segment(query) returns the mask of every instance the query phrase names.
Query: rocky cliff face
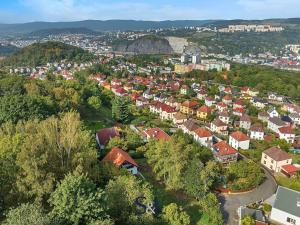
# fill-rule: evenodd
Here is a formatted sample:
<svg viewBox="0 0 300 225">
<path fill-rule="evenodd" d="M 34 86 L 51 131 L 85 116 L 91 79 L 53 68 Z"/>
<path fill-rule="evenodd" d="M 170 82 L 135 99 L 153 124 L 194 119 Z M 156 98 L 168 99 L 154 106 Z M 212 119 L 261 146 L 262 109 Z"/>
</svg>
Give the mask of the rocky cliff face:
<svg viewBox="0 0 300 225">
<path fill-rule="evenodd" d="M 126 45 L 122 44 L 115 46 L 115 51 L 126 52 L 130 52 L 140 54 L 170 54 L 174 53 L 174 51 L 169 42 L 165 39 L 154 36 L 144 36 Z"/>
</svg>

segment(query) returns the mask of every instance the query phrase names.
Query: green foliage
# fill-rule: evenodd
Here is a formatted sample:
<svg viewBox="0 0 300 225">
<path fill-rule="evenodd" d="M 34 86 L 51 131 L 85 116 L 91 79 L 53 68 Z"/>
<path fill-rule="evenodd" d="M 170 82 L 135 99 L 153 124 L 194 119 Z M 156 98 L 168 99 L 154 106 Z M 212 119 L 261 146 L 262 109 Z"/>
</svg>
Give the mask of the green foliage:
<svg viewBox="0 0 300 225">
<path fill-rule="evenodd" d="M 162 217 L 168 225 L 189 225 L 190 223 L 190 218 L 188 214 L 180 207 L 175 203 L 171 203 L 163 208 L 163 213 Z"/>
<path fill-rule="evenodd" d="M 242 218 L 241 223 L 241 225 L 255 225 L 255 220 L 250 216 L 244 216 L 246 217 Z"/>
<path fill-rule="evenodd" d="M 94 183 L 85 175 L 68 174 L 62 181 L 57 188 L 51 195 L 49 201 L 52 207 L 51 216 L 61 218 L 65 220 L 70 224 L 87 224 L 99 219 L 106 217 L 105 211 L 105 207 L 104 192 L 100 189 L 98 189 Z"/>
<path fill-rule="evenodd" d="M 31 45 L 24 48 L 12 55 L 7 58 L 1 62 L 2 65 L 13 66 L 38 66 L 45 65 L 52 62 L 58 62 L 62 60 L 70 61 L 81 62 L 91 61 L 94 57 L 93 55 L 84 50 L 80 48 L 69 45 L 59 42 L 47 42 L 45 43 L 36 43 Z"/>
<path fill-rule="evenodd" d="M 116 224 L 124 225 L 128 224 L 132 224 L 129 218 L 139 213 L 141 209 L 134 203 L 140 197 L 145 197 L 144 204 L 148 204 L 153 202 L 154 198 L 152 191 L 152 189 L 148 183 L 143 182 L 137 178 L 131 175 L 122 176 L 118 176 L 115 180 L 110 180 L 108 184 L 105 189 L 105 191 L 107 198 L 108 209 L 108 213 L 111 217 L 115 219 Z M 143 220 L 143 217 L 147 217 L 149 221 L 150 220 L 154 220 L 153 216 L 149 216 L 148 214 L 141 214 L 139 220 Z"/>
<path fill-rule="evenodd" d="M 113 99 L 112 104 L 112 115 L 114 119 L 118 121 L 123 123 L 127 123 L 130 121 L 131 113 L 129 108 L 130 102 L 131 101 L 127 98 L 123 97 L 117 97 L 117 96 Z"/>
<path fill-rule="evenodd" d="M 217 198 L 215 194 L 211 193 L 210 193 L 200 200 L 200 204 L 202 209 L 203 214 L 204 212 L 205 217 L 202 217 L 201 220 L 205 220 L 205 224 L 218 225 L 223 225 L 224 223 L 222 214 L 220 210 L 220 206 Z M 202 221 L 200 221 L 200 224 L 202 224 Z"/>
<path fill-rule="evenodd" d="M 95 96 L 92 96 L 88 98 L 87 102 L 90 107 L 95 110 L 100 110 L 101 106 L 102 103 L 100 98 Z"/>
<path fill-rule="evenodd" d="M 263 205 L 263 210 L 266 212 L 271 212 L 272 208 L 272 206 L 266 203 Z"/>
<path fill-rule="evenodd" d="M 50 225 L 51 221 L 49 217 L 44 213 L 40 205 L 25 203 L 27 204 L 23 204 L 18 207 L 14 209 L 12 209 L 8 212 L 6 220 L 3 225 L 29 225 L 33 224 L 46 225 Z"/>
<path fill-rule="evenodd" d="M 264 175 L 259 165 L 249 160 L 242 160 L 235 163 L 230 164 L 227 173 L 227 178 L 229 182 L 229 187 L 234 190 L 241 190 L 256 187 L 261 183 L 264 177 Z"/>
<path fill-rule="evenodd" d="M 116 224 L 112 221 L 114 220 L 108 219 L 104 219 L 102 220 L 98 220 L 91 223 L 88 225 L 113 225 Z"/>
</svg>

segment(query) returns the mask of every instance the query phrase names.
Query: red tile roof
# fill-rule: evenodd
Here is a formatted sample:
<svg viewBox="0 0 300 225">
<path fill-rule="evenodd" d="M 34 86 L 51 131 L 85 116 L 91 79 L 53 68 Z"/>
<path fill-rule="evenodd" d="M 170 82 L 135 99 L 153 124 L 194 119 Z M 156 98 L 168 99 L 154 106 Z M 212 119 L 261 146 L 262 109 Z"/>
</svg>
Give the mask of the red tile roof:
<svg viewBox="0 0 300 225">
<path fill-rule="evenodd" d="M 210 113 L 212 110 L 209 106 L 204 105 L 200 107 L 197 111 L 200 112 Z"/>
<path fill-rule="evenodd" d="M 297 167 L 293 165 L 285 165 L 281 167 L 284 171 L 291 175 L 296 175 L 297 171 L 300 171 L 300 168 Z"/>
<path fill-rule="evenodd" d="M 117 147 L 113 147 L 109 153 L 103 158 L 103 161 L 110 161 L 114 164 L 119 167 L 120 166 L 124 163 L 127 162 L 137 167 L 138 167 L 138 165 L 132 158 L 128 153 Z"/>
<path fill-rule="evenodd" d="M 164 132 L 164 131 L 159 128 L 150 128 L 144 131 L 144 132 L 147 138 L 153 138 L 158 140 L 162 140 L 166 141 L 170 140 L 170 136 Z"/>
<path fill-rule="evenodd" d="M 180 105 L 182 106 L 190 108 L 194 108 L 198 106 L 199 104 L 197 102 L 193 101 L 185 101 Z"/>
<path fill-rule="evenodd" d="M 233 98 L 227 95 L 222 99 L 229 101 L 229 100 L 233 100 L 231 99 Z"/>
<path fill-rule="evenodd" d="M 196 135 L 197 135 L 202 138 L 203 137 L 211 137 L 212 135 L 212 133 L 208 130 L 205 128 L 201 128 L 203 127 L 199 128 L 194 131 Z"/>
<path fill-rule="evenodd" d="M 284 151 L 279 148 L 275 147 L 272 147 L 264 151 L 264 153 L 276 161 L 281 161 L 286 160 L 291 158 L 288 153 Z"/>
<path fill-rule="evenodd" d="M 160 109 L 165 112 L 169 113 L 173 113 L 176 112 L 176 109 L 164 103 L 158 102 L 154 102 L 153 105 L 154 107 Z"/>
<path fill-rule="evenodd" d="M 240 131 L 235 131 L 237 132 L 232 132 L 234 133 L 230 134 L 231 137 L 240 142 L 241 141 L 246 141 L 251 139 L 246 135 Z"/>
<path fill-rule="evenodd" d="M 224 141 L 222 141 L 217 143 L 214 146 L 214 147 L 219 150 L 218 151 L 217 155 L 223 156 L 226 155 L 230 155 L 238 153 L 238 151 L 232 147 L 227 143 Z"/>
<path fill-rule="evenodd" d="M 117 129 L 113 127 L 111 128 L 106 128 L 100 129 L 97 133 L 98 139 L 100 143 L 100 145 L 106 145 L 109 141 L 110 139 L 115 137 L 120 136 L 120 135 Z"/>
<path fill-rule="evenodd" d="M 294 134 L 294 133 L 291 127 L 282 127 L 278 129 L 280 132 L 280 133 L 287 134 Z"/>
<path fill-rule="evenodd" d="M 258 123 L 257 123 L 253 125 L 252 125 L 250 129 L 250 131 L 259 132 L 264 132 L 263 125 Z"/>
</svg>

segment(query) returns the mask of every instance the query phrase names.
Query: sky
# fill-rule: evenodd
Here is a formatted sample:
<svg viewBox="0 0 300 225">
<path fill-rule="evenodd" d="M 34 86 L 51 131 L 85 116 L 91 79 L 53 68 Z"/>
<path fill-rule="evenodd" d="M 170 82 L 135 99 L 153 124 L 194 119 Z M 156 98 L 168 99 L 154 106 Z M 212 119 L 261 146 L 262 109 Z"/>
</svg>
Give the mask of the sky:
<svg viewBox="0 0 300 225">
<path fill-rule="evenodd" d="M 19 23 L 37 21 L 49 21 L 53 22 L 60 21 L 75 21 L 92 19 L 95 20 L 121 19 L 148 20 L 152 20 L 156 21 L 163 20 L 180 20 L 185 19 L 192 20 L 215 19 L 255 19 L 278 18 L 287 18 L 300 17 L 300 0 L 0 0 L 0 23 Z"/>
</svg>

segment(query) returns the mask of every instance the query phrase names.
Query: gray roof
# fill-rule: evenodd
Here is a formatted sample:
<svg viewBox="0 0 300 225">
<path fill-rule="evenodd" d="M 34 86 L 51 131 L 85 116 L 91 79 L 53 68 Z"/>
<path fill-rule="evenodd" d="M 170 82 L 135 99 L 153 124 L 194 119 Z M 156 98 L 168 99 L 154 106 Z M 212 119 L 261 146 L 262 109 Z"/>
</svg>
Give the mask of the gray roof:
<svg viewBox="0 0 300 225">
<path fill-rule="evenodd" d="M 258 221 L 265 222 L 266 222 L 265 216 L 264 215 L 262 211 L 261 210 L 251 209 L 246 207 L 242 207 L 241 209 L 241 213 L 240 217 L 242 218 L 249 215 L 250 216 L 256 220 Z"/>
<path fill-rule="evenodd" d="M 280 186 L 279 186 L 277 190 L 276 197 L 273 207 L 274 208 L 275 208 L 288 213 L 295 216 L 300 217 L 300 207 L 297 206 L 297 202 L 300 202 L 300 192 L 296 191 Z"/>
<path fill-rule="evenodd" d="M 269 118 L 269 122 L 270 122 L 278 126 L 286 126 L 286 123 L 279 118 L 277 117 L 272 117 L 274 118 Z"/>
</svg>

